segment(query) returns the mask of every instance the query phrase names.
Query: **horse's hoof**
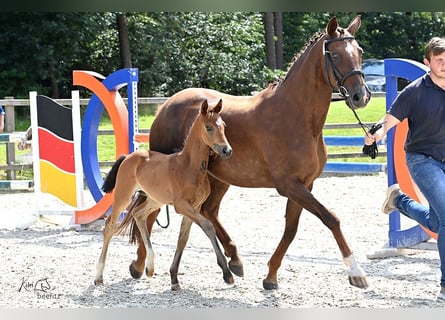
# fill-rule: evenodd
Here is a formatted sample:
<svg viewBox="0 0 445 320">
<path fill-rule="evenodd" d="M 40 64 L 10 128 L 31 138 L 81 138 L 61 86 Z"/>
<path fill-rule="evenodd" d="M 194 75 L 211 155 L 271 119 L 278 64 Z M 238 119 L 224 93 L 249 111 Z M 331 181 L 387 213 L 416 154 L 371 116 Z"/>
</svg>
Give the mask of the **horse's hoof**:
<svg viewBox="0 0 445 320">
<path fill-rule="evenodd" d="M 242 263 L 238 262 L 230 261 L 229 264 L 229 268 L 236 276 L 243 277 L 244 275 L 243 267 Z"/>
<path fill-rule="evenodd" d="M 103 285 L 104 284 L 103 279 L 95 279 L 94 281 L 94 285 L 97 285 L 95 286 L 99 285 Z"/>
<path fill-rule="evenodd" d="M 177 284 L 172 284 L 171 286 L 171 290 L 174 291 L 180 291 L 181 289 L 180 285 L 178 284 L 180 283 L 175 283 Z"/>
<path fill-rule="evenodd" d="M 133 263 L 131 263 L 129 267 L 129 270 L 131 275 L 133 279 L 139 279 L 141 278 L 143 273 L 139 271 L 138 271 L 133 267 Z"/>
<path fill-rule="evenodd" d="M 223 276 L 224 280 L 227 284 L 232 284 L 234 283 L 234 279 L 232 275 L 231 274 L 227 276 Z"/>
<path fill-rule="evenodd" d="M 154 274 L 154 270 L 152 269 L 153 270 L 149 270 L 147 267 L 145 270 L 145 272 L 147 277 L 152 277 Z"/>
<path fill-rule="evenodd" d="M 267 290 L 271 290 L 278 289 L 278 284 L 279 283 L 266 280 L 263 280 L 263 288 Z"/>
<path fill-rule="evenodd" d="M 365 289 L 369 287 L 369 285 L 367 281 L 366 277 L 358 277 L 348 276 L 350 285 L 363 289 Z"/>
</svg>

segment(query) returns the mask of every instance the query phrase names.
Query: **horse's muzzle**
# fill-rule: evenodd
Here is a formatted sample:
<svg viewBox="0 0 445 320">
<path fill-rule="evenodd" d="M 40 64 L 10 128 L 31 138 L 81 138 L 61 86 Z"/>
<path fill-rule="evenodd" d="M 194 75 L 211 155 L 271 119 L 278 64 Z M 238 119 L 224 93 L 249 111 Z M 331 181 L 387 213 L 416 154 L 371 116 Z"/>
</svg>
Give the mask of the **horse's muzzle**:
<svg viewBox="0 0 445 320">
<path fill-rule="evenodd" d="M 357 90 L 350 92 L 346 91 L 345 100 L 346 104 L 351 108 L 353 109 L 357 109 L 366 107 L 366 106 L 370 100 L 371 96 L 371 92 L 366 85 L 361 87 Z"/>
<path fill-rule="evenodd" d="M 214 145 L 214 150 L 222 159 L 226 159 L 230 157 L 232 154 L 232 149 L 230 145 Z"/>
</svg>

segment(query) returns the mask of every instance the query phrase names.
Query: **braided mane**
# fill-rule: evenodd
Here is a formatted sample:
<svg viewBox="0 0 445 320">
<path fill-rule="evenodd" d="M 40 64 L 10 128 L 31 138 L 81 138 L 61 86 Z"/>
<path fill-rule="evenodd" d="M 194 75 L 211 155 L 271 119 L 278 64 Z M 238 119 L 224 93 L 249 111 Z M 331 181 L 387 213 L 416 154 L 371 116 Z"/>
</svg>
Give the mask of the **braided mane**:
<svg viewBox="0 0 445 320">
<path fill-rule="evenodd" d="M 282 78 L 271 84 L 268 86 L 274 88 L 279 85 L 286 80 L 286 79 L 292 68 L 299 59 L 307 50 L 310 47 L 326 34 L 325 30 L 321 31 L 319 31 L 313 35 L 303 47 L 293 58 L 289 64 L 286 72 L 282 77 Z M 337 30 L 342 36 L 344 33 L 344 29 L 342 28 L 338 28 Z"/>
<path fill-rule="evenodd" d="M 288 73 L 294 64 L 306 50 L 316 42 L 323 36 L 325 35 L 325 33 L 320 31 L 319 31 L 309 39 L 309 40 L 300 51 L 296 54 L 288 65 L 288 68 L 286 73 Z"/>
<path fill-rule="evenodd" d="M 274 88 L 279 85 L 286 80 L 287 77 L 290 72 L 290 71 L 296 62 L 306 51 L 309 48 L 323 36 L 326 34 L 324 31 L 318 31 L 317 33 L 313 35 L 303 47 L 292 59 L 288 65 L 288 67 L 286 73 L 279 79 L 273 83 L 269 85 L 269 87 Z"/>
</svg>

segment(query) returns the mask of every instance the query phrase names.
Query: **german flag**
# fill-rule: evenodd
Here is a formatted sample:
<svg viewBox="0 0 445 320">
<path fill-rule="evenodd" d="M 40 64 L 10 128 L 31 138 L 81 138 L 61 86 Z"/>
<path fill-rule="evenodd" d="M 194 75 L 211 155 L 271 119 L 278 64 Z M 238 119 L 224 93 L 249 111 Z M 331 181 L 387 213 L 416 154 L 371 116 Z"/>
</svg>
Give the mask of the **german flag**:
<svg viewBox="0 0 445 320">
<path fill-rule="evenodd" d="M 74 148 L 72 109 L 59 104 L 53 100 L 45 96 L 37 95 L 37 111 L 38 133 L 39 158 L 40 172 L 40 185 L 41 191 L 52 194 L 71 206 L 76 207 L 77 203 Z"/>
</svg>

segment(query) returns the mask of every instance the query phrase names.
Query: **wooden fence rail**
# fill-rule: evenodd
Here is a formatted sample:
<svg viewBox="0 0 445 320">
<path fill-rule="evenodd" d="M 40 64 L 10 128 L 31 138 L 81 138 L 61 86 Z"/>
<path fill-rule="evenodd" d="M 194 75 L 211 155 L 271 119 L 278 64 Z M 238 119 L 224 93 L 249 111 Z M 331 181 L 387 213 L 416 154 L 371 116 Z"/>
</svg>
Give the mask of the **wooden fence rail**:
<svg viewBox="0 0 445 320">
<path fill-rule="evenodd" d="M 16 172 L 22 170 L 27 170 L 32 169 L 32 164 L 25 164 L 17 163 L 15 150 L 17 141 L 18 143 L 25 132 L 15 132 L 15 107 L 29 107 L 29 99 L 15 99 L 12 97 L 7 97 L 4 99 L 0 99 L 0 105 L 5 106 L 5 133 L 0 134 L 0 145 L 6 146 L 6 164 L 0 164 L 0 170 L 6 171 L 8 181 L 12 181 L 16 180 Z M 353 146 L 357 147 L 357 152 L 329 153 L 328 159 L 342 159 L 364 157 L 361 151 L 361 146 L 363 143 L 363 137 L 338 137 L 326 136 L 325 140 L 328 146 Z M 160 105 L 166 101 L 169 97 L 143 97 L 138 99 L 138 105 Z M 326 124 L 323 129 L 345 129 L 358 128 L 357 123 L 349 123 L 345 124 Z M 55 99 L 56 102 L 68 106 L 72 104 L 71 99 Z M 98 135 L 110 135 L 114 134 L 114 130 L 100 130 Z M 100 167 L 107 167 L 112 165 L 113 161 L 105 161 L 99 163 Z M 87 105 L 90 99 L 80 99 L 80 105 Z M 334 93 L 332 100 L 339 100 L 338 94 Z M 386 155 L 386 151 L 378 153 L 383 156 Z M 149 130 L 141 130 L 139 131 L 146 134 Z M 373 124 L 369 123 L 365 125 L 371 126 Z M 381 170 L 380 166 L 379 168 L 372 170 Z M 126 97 L 123 101 L 127 102 Z M 0 190 L 2 184 L 0 182 Z"/>
</svg>

